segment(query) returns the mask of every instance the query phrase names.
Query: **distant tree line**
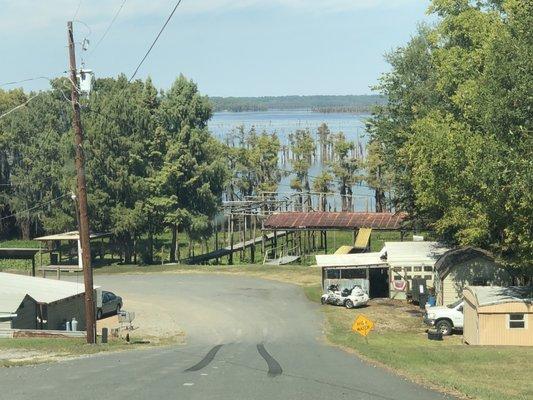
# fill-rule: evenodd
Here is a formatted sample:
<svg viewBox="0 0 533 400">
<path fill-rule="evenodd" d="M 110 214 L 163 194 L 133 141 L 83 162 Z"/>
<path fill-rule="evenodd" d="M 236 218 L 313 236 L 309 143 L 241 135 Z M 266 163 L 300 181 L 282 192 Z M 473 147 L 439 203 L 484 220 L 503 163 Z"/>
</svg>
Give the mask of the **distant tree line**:
<svg viewBox="0 0 533 400">
<path fill-rule="evenodd" d="M 376 89 L 389 100 L 377 110 L 368 125 L 371 139 L 368 151 L 372 164 L 369 183 L 375 188 L 381 201 L 385 202 L 384 192 L 391 190 L 394 207 L 408 212 L 417 225 L 433 227 L 441 238 L 453 244 L 477 246 L 493 251 L 501 260 L 520 269 L 527 275 L 533 275 L 533 129 L 532 122 L 533 98 L 531 90 L 533 86 L 533 2 L 518 0 L 432 0 L 430 10 L 439 20 L 434 26 L 422 26 L 409 43 L 387 55 L 392 71 L 384 75 Z"/>
<path fill-rule="evenodd" d="M 374 105 L 382 105 L 386 103 L 386 97 L 379 95 L 348 95 L 344 96 L 290 96 L 268 97 L 210 97 L 214 112 L 225 111 L 239 112 L 248 111 L 261 111 L 277 109 L 280 110 L 286 110 L 303 109 L 308 110 L 323 109 L 327 110 L 337 108 L 344 110 L 352 108 L 369 111 Z"/>
</svg>

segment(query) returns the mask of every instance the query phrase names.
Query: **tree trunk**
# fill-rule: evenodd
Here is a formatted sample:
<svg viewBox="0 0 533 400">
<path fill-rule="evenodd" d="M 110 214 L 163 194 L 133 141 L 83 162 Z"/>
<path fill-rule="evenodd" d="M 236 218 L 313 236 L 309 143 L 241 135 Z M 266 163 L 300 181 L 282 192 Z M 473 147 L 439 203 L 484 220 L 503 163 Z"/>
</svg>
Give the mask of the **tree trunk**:
<svg viewBox="0 0 533 400">
<path fill-rule="evenodd" d="M 148 241 L 148 258 L 147 262 L 150 264 L 154 263 L 153 262 L 153 255 L 154 247 L 153 232 L 151 231 L 149 232 Z M 164 258 L 163 254 L 162 253 L 162 258 Z"/>
<path fill-rule="evenodd" d="M 30 240 L 30 225 L 31 225 L 29 220 L 24 220 L 20 222 L 20 227 L 23 241 L 24 240 Z"/>
<path fill-rule="evenodd" d="M 380 212 L 380 213 L 385 211 L 385 194 L 382 189 L 376 188 L 375 191 L 376 212 Z"/>
<path fill-rule="evenodd" d="M 176 262 L 177 244 L 177 225 L 172 225 L 172 236 L 170 250 L 170 260 L 171 264 Z"/>
</svg>

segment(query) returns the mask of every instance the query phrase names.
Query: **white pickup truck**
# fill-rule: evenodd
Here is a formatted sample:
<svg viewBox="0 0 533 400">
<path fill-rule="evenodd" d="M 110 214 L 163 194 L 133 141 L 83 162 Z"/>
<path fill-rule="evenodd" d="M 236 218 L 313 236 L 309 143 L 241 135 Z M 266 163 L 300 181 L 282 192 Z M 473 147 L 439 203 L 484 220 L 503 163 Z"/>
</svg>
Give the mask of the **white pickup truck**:
<svg viewBox="0 0 533 400">
<path fill-rule="evenodd" d="M 428 325 L 433 326 L 443 335 L 450 335 L 455 330 L 462 330 L 464 321 L 463 309 L 464 299 L 460 299 L 455 302 L 446 306 L 440 306 L 426 307 L 426 311 L 424 315 L 424 322 Z"/>
</svg>

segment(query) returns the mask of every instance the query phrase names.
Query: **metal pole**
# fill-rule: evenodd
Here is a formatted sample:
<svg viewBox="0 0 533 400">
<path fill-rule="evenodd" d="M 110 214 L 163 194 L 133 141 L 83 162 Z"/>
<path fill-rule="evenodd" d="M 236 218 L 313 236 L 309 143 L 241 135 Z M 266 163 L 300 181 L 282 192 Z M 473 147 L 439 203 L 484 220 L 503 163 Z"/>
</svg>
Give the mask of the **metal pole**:
<svg viewBox="0 0 533 400">
<path fill-rule="evenodd" d="M 85 292 L 85 313 L 87 338 L 87 343 L 93 344 L 96 343 L 96 327 L 95 316 L 93 279 L 90 256 L 90 234 L 87 199 L 85 168 L 85 163 L 83 149 L 83 133 L 81 124 L 79 98 L 77 89 L 75 83 L 77 79 L 76 74 L 76 63 L 72 21 L 67 22 L 68 36 L 69 57 L 70 69 L 70 78 L 72 87 L 71 94 L 71 100 L 73 112 L 73 127 L 75 135 L 75 149 L 76 153 L 75 162 L 77 174 L 77 195 L 79 203 L 80 221 L 79 238 L 81 242 Z"/>
</svg>

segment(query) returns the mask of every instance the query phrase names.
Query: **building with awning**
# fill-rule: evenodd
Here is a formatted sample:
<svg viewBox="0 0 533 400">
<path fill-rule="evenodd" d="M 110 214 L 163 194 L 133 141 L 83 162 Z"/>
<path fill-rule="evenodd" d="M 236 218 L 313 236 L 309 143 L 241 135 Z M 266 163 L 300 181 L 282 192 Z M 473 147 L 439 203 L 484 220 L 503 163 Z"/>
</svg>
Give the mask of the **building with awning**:
<svg viewBox="0 0 533 400">
<path fill-rule="evenodd" d="M 339 284 L 342 286 L 349 286 L 355 284 L 360 285 L 369 295 L 372 298 L 389 296 L 388 287 L 388 265 L 386 260 L 382 259 L 379 252 L 371 253 L 347 254 L 316 255 L 316 259 L 317 267 L 322 268 L 322 286 L 325 291 L 332 284 Z"/>
</svg>

